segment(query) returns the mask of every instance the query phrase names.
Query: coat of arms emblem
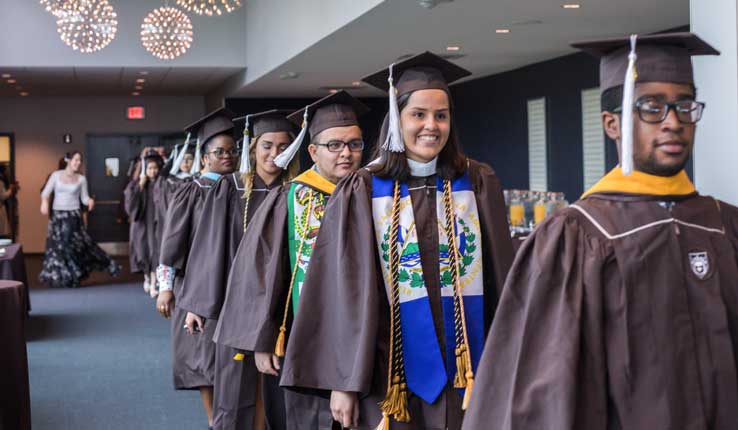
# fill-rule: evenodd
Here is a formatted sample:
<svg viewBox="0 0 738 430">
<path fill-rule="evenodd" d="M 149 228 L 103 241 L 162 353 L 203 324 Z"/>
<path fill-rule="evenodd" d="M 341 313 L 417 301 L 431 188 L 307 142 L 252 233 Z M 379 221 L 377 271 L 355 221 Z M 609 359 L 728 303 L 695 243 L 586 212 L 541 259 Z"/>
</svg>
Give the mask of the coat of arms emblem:
<svg viewBox="0 0 738 430">
<path fill-rule="evenodd" d="M 689 252 L 689 257 L 691 268 L 694 274 L 700 279 L 704 279 L 707 275 L 710 269 L 709 260 L 707 252 Z"/>
</svg>

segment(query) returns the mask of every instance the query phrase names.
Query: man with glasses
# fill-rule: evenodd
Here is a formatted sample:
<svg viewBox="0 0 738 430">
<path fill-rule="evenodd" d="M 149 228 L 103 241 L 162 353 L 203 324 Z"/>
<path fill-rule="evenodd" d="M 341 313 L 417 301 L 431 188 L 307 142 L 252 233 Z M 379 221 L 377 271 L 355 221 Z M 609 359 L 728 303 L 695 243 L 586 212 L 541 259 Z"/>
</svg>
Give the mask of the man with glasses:
<svg viewBox="0 0 738 430">
<path fill-rule="evenodd" d="M 621 165 L 610 172 L 577 202 L 540 225 L 521 248 L 509 274 L 479 368 L 463 429 L 672 429 L 734 430 L 738 417 L 738 209 L 713 198 L 699 195 L 684 170 L 693 146 L 695 131 L 705 105 L 697 101 L 690 56 L 718 54 L 716 50 L 691 33 L 673 33 L 639 37 L 585 42 L 573 45 L 601 58 L 602 115 L 604 132 L 622 148 Z"/>
<path fill-rule="evenodd" d="M 217 343 L 254 353 L 257 369 L 267 375 L 278 376 L 284 355 L 291 323 L 298 308 L 298 303 L 305 274 L 308 269 L 313 246 L 320 228 L 325 207 L 338 181 L 359 168 L 364 144 L 358 118 L 368 111 L 367 107 L 343 90 L 318 101 L 287 117 L 296 124 L 302 124 L 303 130 L 292 145 L 274 162 L 284 168 L 297 153 L 305 135 L 309 130 L 311 141 L 307 149 L 315 165 L 289 183 L 271 192 L 249 225 L 239 246 L 230 275 L 226 296 L 215 336 Z M 271 410 L 271 403 L 280 401 L 269 395 L 282 396 L 285 405 L 287 430 L 331 428 L 332 420 L 328 399 L 279 389 L 276 393 L 265 395 L 265 410 Z"/>
</svg>

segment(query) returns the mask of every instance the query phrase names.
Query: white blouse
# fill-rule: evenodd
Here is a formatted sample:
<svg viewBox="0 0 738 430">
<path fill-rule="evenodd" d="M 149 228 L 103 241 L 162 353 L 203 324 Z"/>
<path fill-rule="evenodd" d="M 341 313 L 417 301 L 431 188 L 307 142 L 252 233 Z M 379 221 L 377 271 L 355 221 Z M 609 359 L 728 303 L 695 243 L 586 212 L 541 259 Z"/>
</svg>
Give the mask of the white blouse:
<svg viewBox="0 0 738 430">
<path fill-rule="evenodd" d="M 80 209 L 80 201 L 87 206 L 90 198 L 88 192 L 87 182 L 85 176 L 77 174 L 77 183 L 63 183 L 60 179 L 63 170 L 59 170 L 52 173 L 47 182 L 41 194 L 45 198 L 49 197 L 52 192 L 54 193 L 53 210 L 62 210 L 67 211 Z"/>
</svg>

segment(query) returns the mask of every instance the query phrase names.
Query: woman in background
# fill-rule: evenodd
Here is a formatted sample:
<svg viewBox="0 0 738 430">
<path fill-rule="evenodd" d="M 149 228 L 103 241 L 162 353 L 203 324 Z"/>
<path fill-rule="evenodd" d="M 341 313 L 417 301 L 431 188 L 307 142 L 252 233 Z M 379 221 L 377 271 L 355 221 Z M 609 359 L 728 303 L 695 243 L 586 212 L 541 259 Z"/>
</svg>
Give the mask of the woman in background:
<svg viewBox="0 0 738 430">
<path fill-rule="evenodd" d="M 42 191 L 41 213 L 47 215 L 51 214 L 47 235 L 46 248 L 42 270 L 39 276 L 40 281 L 52 287 L 62 287 L 75 288 L 80 286 L 80 282 L 88 277 L 90 272 L 107 270 L 111 275 L 116 276 L 120 270 L 120 266 L 92 241 L 82 222 L 80 203 L 84 204 L 90 212 L 94 207 L 94 200 L 89 196 L 86 178 L 80 172 L 82 161 L 82 154 L 78 151 L 73 151 L 65 155 L 66 167 L 52 173 Z M 53 205 L 50 209 L 49 198 L 53 191 L 54 197 Z"/>
</svg>

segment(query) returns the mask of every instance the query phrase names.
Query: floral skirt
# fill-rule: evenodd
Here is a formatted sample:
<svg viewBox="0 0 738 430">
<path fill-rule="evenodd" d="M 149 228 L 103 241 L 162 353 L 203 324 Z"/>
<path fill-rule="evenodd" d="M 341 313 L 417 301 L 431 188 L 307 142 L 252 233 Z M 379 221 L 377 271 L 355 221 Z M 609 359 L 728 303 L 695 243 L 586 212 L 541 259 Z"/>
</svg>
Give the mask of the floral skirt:
<svg viewBox="0 0 738 430">
<path fill-rule="evenodd" d="M 80 282 L 88 277 L 91 271 L 107 271 L 115 277 L 120 271 L 120 266 L 105 253 L 92 239 L 88 234 L 83 224 L 80 210 L 71 211 L 54 211 L 49 223 L 42 271 L 39 276 L 40 281 L 52 287 L 62 287 L 75 288 L 80 286 Z"/>
</svg>

